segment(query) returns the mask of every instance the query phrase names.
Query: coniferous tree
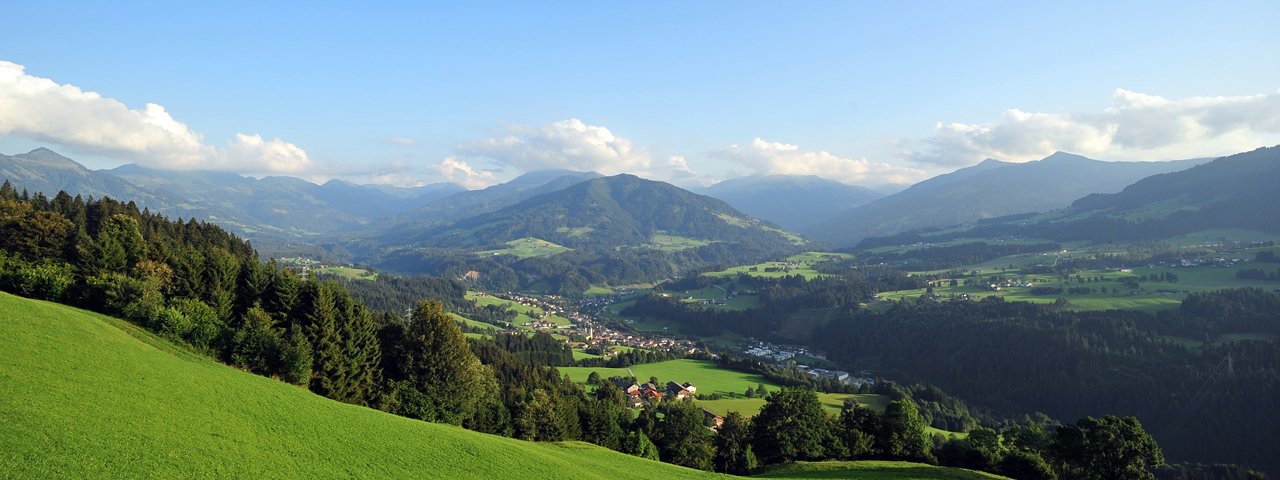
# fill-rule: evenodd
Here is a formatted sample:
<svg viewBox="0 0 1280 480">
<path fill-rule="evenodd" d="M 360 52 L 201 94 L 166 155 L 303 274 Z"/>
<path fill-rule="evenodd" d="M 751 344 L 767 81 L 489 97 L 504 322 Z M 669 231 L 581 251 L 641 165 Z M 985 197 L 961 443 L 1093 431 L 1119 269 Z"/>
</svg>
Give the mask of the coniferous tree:
<svg viewBox="0 0 1280 480">
<path fill-rule="evenodd" d="M 517 419 L 516 429 L 518 438 L 530 441 L 560 441 L 566 439 L 567 433 L 559 417 L 558 407 L 554 398 L 544 390 L 538 389 L 532 392 L 529 399 L 523 405 Z"/>
<path fill-rule="evenodd" d="M 281 343 L 280 359 L 281 363 L 281 380 L 297 385 L 305 385 L 309 383 L 312 367 L 311 346 L 302 330 L 298 325 L 290 327 L 287 335 Z"/>
<path fill-rule="evenodd" d="M 233 337 L 230 359 L 232 364 L 257 374 L 268 375 L 275 373 L 275 369 L 277 349 L 280 342 L 280 333 L 274 326 L 271 317 L 261 308 L 255 306 L 249 308 L 243 316 L 240 323 Z"/>
<path fill-rule="evenodd" d="M 323 285 L 312 281 L 307 284 L 305 294 L 306 303 L 304 315 L 306 328 L 306 335 L 311 345 L 312 371 L 310 382 L 310 389 L 318 394 L 341 400 L 347 373 L 343 355 L 341 334 L 337 326 L 338 311 L 334 301 L 334 293 L 328 285 Z"/>
<path fill-rule="evenodd" d="M 434 408 L 435 421 L 457 425 L 475 413 L 484 390 L 485 376 L 493 373 L 483 366 L 471 351 L 469 345 L 456 323 L 444 312 L 441 303 L 432 301 L 425 301 L 420 303 L 413 313 L 405 337 L 403 368 L 409 382 L 417 390 L 429 396 Z"/>
<path fill-rule="evenodd" d="M 381 352 L 376 326 L 370 312 L 344 292 L 339 291 L 336 304 L 342 319 L 343 354 L 346 361 L 346 396 L 340 400 L 351 403 L 368 405 L 372 403 L 382 377 L 380 368 Z M 492 379 L 491 375 L 485 377 Z"/>
</svg>

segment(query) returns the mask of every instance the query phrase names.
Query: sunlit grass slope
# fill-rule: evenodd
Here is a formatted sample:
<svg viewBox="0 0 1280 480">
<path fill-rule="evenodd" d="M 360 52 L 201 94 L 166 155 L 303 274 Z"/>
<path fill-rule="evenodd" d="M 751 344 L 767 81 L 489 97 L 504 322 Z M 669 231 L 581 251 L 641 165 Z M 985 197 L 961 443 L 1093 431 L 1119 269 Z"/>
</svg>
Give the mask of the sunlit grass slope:
<svg viewBox="0 0 1280 480">
<path fill-rule="evenodd" d="M 327 400 L 298 387 L 244 373 L 187 352 L 122 321 L 60 305 L 0 294 L 0 423 L 0 471 L 6 477 L 35 478 L 185 478 L 366 477 L 389 478 L 631 478 L 656 475 L 665 478 L 710 478 L 714 475 L 624 455 L 583 443 L 537 444 L 475 433 L 452 427 L 421 422 Z"/>
<path fill-rule="evenodd" d="M 374 410 L 338 403 L 277 381 L 245 373 L 199 356 L 120 320 L 64 306 L 0 293 L 0 478 L 530 478 L 619 479 L 630 478 L 731 478 L 632 457 L 580 442 L 550 444 L 525 442 L 397 417 Z M 947 476 L 952 470 L 912 464 L 875 465 L 862 462 L 836 462 L 827 467 L 806 467 L 797 473 L 846 471 L 860 478 L 983 478 Z M 883 476 L 903 472 L 929 472 L 928 476 Z"/>
</svg>

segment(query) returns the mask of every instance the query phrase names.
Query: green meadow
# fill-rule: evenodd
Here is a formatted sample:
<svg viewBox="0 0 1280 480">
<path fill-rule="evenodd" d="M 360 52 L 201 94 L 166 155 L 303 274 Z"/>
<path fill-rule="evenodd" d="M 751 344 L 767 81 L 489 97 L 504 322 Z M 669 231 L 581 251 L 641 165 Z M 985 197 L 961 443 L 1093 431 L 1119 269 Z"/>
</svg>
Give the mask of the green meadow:
<svg viewBox="0 0 1280 480">
<path fill-rule="evenodd" d="M 483 251 L 477 252 L 477 255 L 512 255 L 521 259 L 553 255 L 569 251 L 573 249 L 544 240 L 532 237 L 526 237 L 505 242 L 506 248 L 494 250 Z"/>
<path fill-rule="evenodd" d="M 670 234 L 666 232 L 659 231 L 651 236 L 650 242 L 647 246 L 660 250 L 669 251 L 674 251 L 697 248 L 711 244 L 713 242 Z"/>
<path fill-rule="evenodd" d="M 364 269 L 348 267 L 338 267 L 328 267 L 316 270 L 320 273 L 337 275 L 347 279 L 375 280 L 379 274 Z"/>
<path fill-rule="evenodd" d="M 1032 263 L 1052 263 L 1053 254 L 1032 254 L 1001 258 L 961 270 L 978 272 L 980 279 L 998 275 L 1013 279 L 1023 279 L 1038 287 L 1055 287 L 1064 289 L 1063 293 L 1048 295 L 1033 295 L 1026 286 L 1002 287 L 1001 291 L 992 291 L 977 285 L 959 285 L 952 287 L 946 282 L 934 287 L 934 293 L 943 297 L 965 294 L 974 299 L 997 296 L 1009 301 L 1023 301 L 1037 303 L 1053 303 L 1060 297 L 1068 300 L 1067 309 L 1079 311 L 1121 309 L 1151 312 L 1176 308 L 1189 293 L 1203 293 L 1227 288 L 1254 287 L 1270 290 L 1280 286 L 1280 282 L 1260 280 L 1246 280 L 1235 277 L 1238 271 L 1251 268 L 1276 269 L 1277 265 L 1246 262 L 1229 266 L 1207 265 L 1188 267 L 1136 267 L 1127 272 L 1096 270 L 1080 271 L 1078 275 L 1085 278 L 1101 277 L 1101 282 L 1076 283 L 1054 275 L 1030 274 L 1024 275 L 1005 268 L 1011 264 L 1017 266 Z M 1115 279 L 1127 277 L 1155 276 L 1163 273 L 1171 273 L 1179 277 L 1177 282 L 1141 282 L 1142 291 L 1136 294 Z M 926 293 L 926 288 L 882 293 L 879 297 L 885 300 L 901 300 L 907 298 L 917 298 Z M 1088 287 L 1099 291 L 1094 293 L 1074 294 L 1066 290 L 1072 287 Z M 1235 256 L 1252 258 L 1254 249 Z M 1040 262 L 1027 262 L 1029 258 Z"/>
<path fill-rule="evenodd" d="M 817 278 L 823 275 L 812 268 L 813 265 L 824 260 L 850 258 L 849 254 L 825 252 L 805 252 L 790 256 L 781 261 L 773 261 L 750 265 L 732 267 L 722 271 L 703 274 L 710 277 L 735 277 L 741 274 L 763 278 L 777 278 L 794 275 L 800 275 L 807 279 Z"/>
<path fill-rule="evenodd" d="M 465 299 L 474 301 L 479 306 L 492 305 L 515 311 L 517 315 L 513 323 L 518 326 L 541 319 L 561 325 L 572 325 L 571 321 L 565 317 L 555 314 L 548 316 L 544 319 L 545 310 L 540 307 L 523 305 L 514 301 L 497 297 L 493 295 L 487 295 L 469 291 L 465 295 Z"/>
</svg>

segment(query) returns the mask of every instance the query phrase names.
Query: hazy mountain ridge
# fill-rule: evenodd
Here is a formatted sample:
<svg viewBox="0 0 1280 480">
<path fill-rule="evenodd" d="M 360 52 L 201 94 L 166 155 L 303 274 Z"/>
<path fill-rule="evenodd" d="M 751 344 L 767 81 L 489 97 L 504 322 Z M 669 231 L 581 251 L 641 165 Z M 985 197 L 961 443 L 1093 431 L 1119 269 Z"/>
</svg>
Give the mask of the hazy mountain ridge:
<svg viewBox="0 0 1280 480">
<path fill-rule="evenodd" d="M 27 153 L 9 156 L 0 154 L 0 181 L 7 180 L 20 191 L 24 189 L 33 194 L 39 192 L 51 197 L 61 191 L 65 191 L 72 195 L 97 198 L 108 197 L 134 201 L 143 206 L 155 209 L 181 202 L 181 197 L 165 192 L 159 192 L 144 188 L 110 174 L 89 169 L 71 159 L 45 148 L 39 148 Z"/>
<path fill-rule="evenodd" d="M 581 172 L 566 170 L 546 170 L 526 173 L 510 181 L 482 189 L 458 192 L 378 222 L 371 230 L 376 231 L 375 235 L 380 237 L 410 239 L 436 228 L 468 217 L 491 212 L 543 194 L 560 190 L 581 182 L 602 176 L 595 172 Z"/>
<path fill-rule="evenodd" d="M 445 183 L 409 188 L 374 185 L 358 185 L 336 179 L 319 185 L 294 177 L 270 176 L 258 179 L 227 172 L 207 171 L 174 171 L 153 169 L 131 164 L 108 170 L 91 170 L 71 159 L 43 147 L 28 153 L 10 156 L 0 155 L 0 178 L 7 179 L 18 188 L 51 196 L 62 190 L 74 195 L 131 199 L 155 212 L 178 218 L 197 218 L 220 224 L 255 239 L 292 240 L 362 227 L 377 219 L 390 216 L 465 190 L 460 185 Z"/>
<path fill-rule="evenodd" d="M 534 237 L 574 248 L 612 249 L 624 246 L 639 246 L 649 243 L 655 234 L 661 233 L 699 240 L 733 242 L 746 240 L 785 245 L 786 237 L 775 227 L 746 215 L 722 201 L 693 193 L 665 183 L 623 174 L 584 181 L 562 189 L 540 195 L 492 212 L 468 218 L 424 233 L 421 245 L 440 248 L 459 247 L 466 248 L 492 246 L 523 237 Z"/>
<path fill-rule="evenodd" d="M 1039 161 L 1023 163 L 1008 163 L 992 160 L 923 181 L 903 191 L 852 209 L 832 219 L 801 230 L 801 232 L 838 245 L 853 245 L 863 238 L 892 235 L 920 228 L 961 224 L 1009 215 L 1052 210 L 1067 207 L 1074 201 L 1090 194 L 1117 192 L 1136 181 L 1152 175 L 1185 169 L 1208 160 L 1201 159 L 1161 162 L 1105 162 L 1059 152 Z"/>
<path fill-rule="evenodd" d="M 303 236 L 354 229 L 368 224 L 374 220 L 401 212 L 463 190 L 455 184 L 437 184 L 402 190 L 400 196 L 387 193 L 383 187 L 360 185 L 335 180 L 319 185 L 294 177 L 270 176 L 259 179 L 224 172 L 156 170 L 131 164 L 108 171 L 136 184 L 151 188 L 184 192 L 188 201 L 183 205 L 172 208 L 178 214 L 214 217 L 229 214 L 259 224 L 277 228 L 286 233 Z"/>
<path fill-rule="evenodd" d="M 1273 179 L 1280 178 L 1280 147 L 1265 147 L 1256 150 L 1220 158 L 1180 171 L 1153 175 L 1140 180 L 1115 193 L 1089 195 L 1075 201 L 1068 207 L 1038 214 L 1020 214 L 980 221 L 957 231 L 943 227 L 865 239 L 858 248 L 926 241 L 937 242 L 960 238 L 1028 237 L 1059 241 L 1152 241 L 1210 229 L 1241 229 L 1280 233 L 1280 191 Z"/>
<path fill-rule="evenodd" d="M 851 185 L 812 175 L 769 175 L 733 178 L 694 192 L 722 200 L 746 214 L 769 221 L 791 230 L 795 230 L 832 217 L 845 210 L 868 203 L 885 195 L 867 188 Z"/>
</svg>

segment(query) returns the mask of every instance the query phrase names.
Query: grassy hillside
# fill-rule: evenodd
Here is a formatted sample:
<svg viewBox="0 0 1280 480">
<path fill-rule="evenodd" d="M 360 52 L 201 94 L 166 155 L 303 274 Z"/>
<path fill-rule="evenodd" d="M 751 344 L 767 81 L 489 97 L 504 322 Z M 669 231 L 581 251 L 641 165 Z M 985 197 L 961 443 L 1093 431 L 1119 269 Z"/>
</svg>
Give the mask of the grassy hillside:
<svg viewBox="0 0 1280 480">
<path fill-rule="evenodd" d="M 230 368 L 176 346 L 126 322 L 61 305 L 0 294 L 0 386 L 0 470 L 5 478 L 227 478 L 318 478 L 341 477 L 402 478 L 491 478 L 516 475 L 526 478 L 732 478 L 628 456 L 581 442 L 533 443 L 477 433 L 450 426 L 421 422 L 321 398 L 306 390 Z M 877 465 L 864 462 L 840 462 L 836 468 L 855 468 L 873 478 L 983 478 L 946 476 L 951 470 L 912 464 Z M 898 471 L 929 472 L 927 476 L 886 476 Z"/>
<path fill-rule="evenodd" d="M 668 478 L 709 478 L 713 475 L 624 455 L 584 443 L 538 444 L 474 433 L 453 427 L 411 420 L 328 400 L 293 386 L 226 367 L 172 345 L 122 321 L 59 305 L 0 295 L 0 378 L 0 470 L 13 477 L 39 478 L 206 477 L 361 477 L 492 478 L 517 474 L 527 478 L 627 478 L 640 471 Z"/>
</svg>

